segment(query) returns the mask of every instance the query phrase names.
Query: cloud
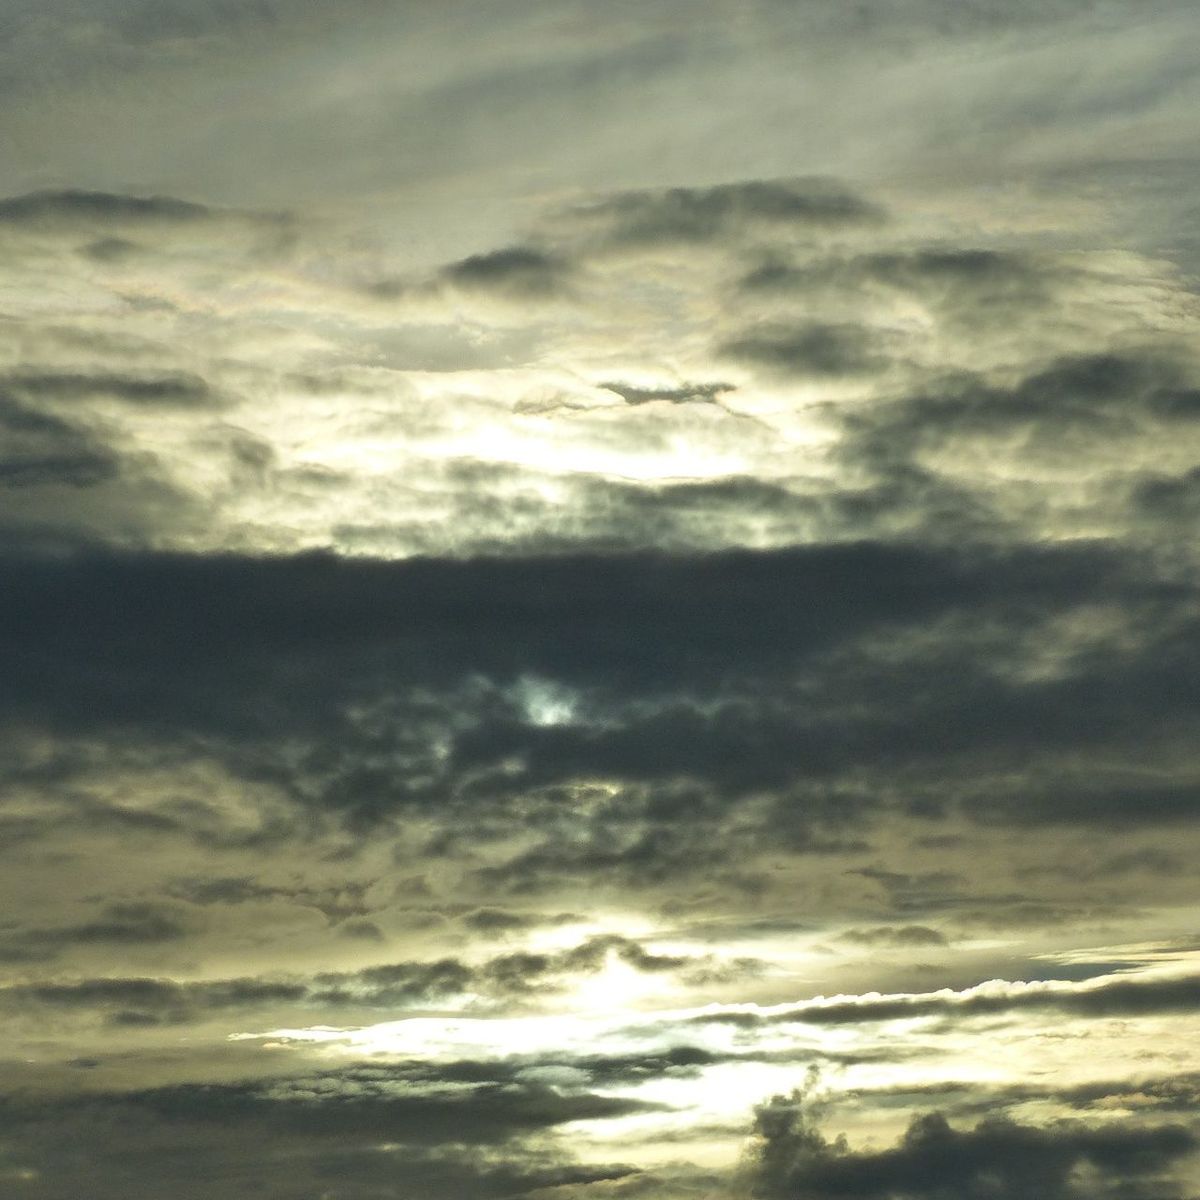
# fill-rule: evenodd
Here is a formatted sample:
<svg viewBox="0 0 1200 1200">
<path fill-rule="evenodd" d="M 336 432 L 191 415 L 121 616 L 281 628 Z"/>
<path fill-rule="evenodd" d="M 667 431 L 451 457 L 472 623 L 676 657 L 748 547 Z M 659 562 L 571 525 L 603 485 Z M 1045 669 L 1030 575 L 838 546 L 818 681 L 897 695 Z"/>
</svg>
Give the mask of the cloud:
<svg viewBox="0 0 1200 1200">
<path fill-rule="evenodd" d="M 562 214 L 564 225 L 597 232 L 607 246 L 622 247 L 715 243 L 766 230 L 787 234 L 876 225 L 883 219 L 883 209 L 839 184 L 823 179 L 757 180 L 703 187 L 683 187 L 629 191 L 583 204 Z"/>
<path fill-rule="evenodd" d="M 964 546 L 949 550 L 869 543 L 723 555 L 620 555 L 398 562 L 302 557 L 91 555 L 55 559 L 11 558 L 0 606 L 6 661 L 0 703 L 13 732 L 33 722 L 63 739 L 135 737 L 151 758 L 198 746 L 234 778 L 278 794 L 284 826 L 325 812 L 358 829 L 407 811 L 435 817 L 426 852 L 470 865 L 481 902 L 604 874 L 640 888 L 711 870 L 752 880 L 756 855 L 776 846 L 801 854 L 863 854 L 873 820 L 899 805 L 930 820 L 958 810 L 985 828 L 1185 821 L 1194 778 L 1182 756 L 1169 782 L 1082 769 L 1073 757 L 1100 740 L 1128 745 L 1188 728 L 1190 592 L 1101 543 L 1013 550 Z M 902 925 L 968 907 L 960 889 L 943 880 L 887 900 Z M 1073 650 L 1054 624 L 1109 611 L 1120 637 Z M 548 721 L 530 713 L 520 680 L 538 678 L 570 701 Z M 198 827 L 197 811 L 149 805 L 177 828 Z M 1053 647 L 1053 671 L 1039 667 L 1043 635 Z M 904 772 L 903 802 L 885 778 Z"/>
<path fill-rule="evenodd" d="M 526 246 L 516 246 L 474 255 L 453 263 L 442 269 L 441 276 L 449 284 L 467 290 L 478 290 L 485 293 L 492 292 L 520 299 L 532 299 L 561 295 L 570 277 L 570 267 L 565 261 L 545 251 Z"/>
<path fill-rule="evenodd" d="M 100 945 L 132 947 L 182 941 L 196 931 L 197 923 L 193 916 L 181 906 L 161 902 L 121 901 L 108 904 L 92 919 L 71 925 L 18 928 L 0 932 L 0 961 L 41 961 L 61 953 L 64 948 Z"/>
<path fill-rule="evenodd" d="M 995 980 L 958 992 L 947 989 L 933 993 L 888 995 L 868 994 L 852 997 L 819 998 L 766 1015 L 735 1010 L 692 1017 L 694 1023 L 716 1022 L 747 1026 L 799 1023 L 818 1026 L 929 1018 L 958 1022 L 981 1016 L 1015 1013 L 1025 1010 L 1048 1010 L 1086 1018 L 1136 1017 L 1191 1011 L 1200 999 L 1200 977 L 1188 975 L 1153 979 L 1130 979 L 1113 977 L 1076 984 L 1058 981 L 1023 983 Z"/>
<path fill-rule="evenodd" d="M 634 406 L 659 402 L 671 404 L 700 403 L 718 403 L 722 395 L 735 389 L 735 385 L 723 383 L 706 383 L 684 384 L 674 387 L 642 387 L 620 382 L 605 382 L 599 386 L 620 396 L 626 403 Z"/>
<path fill-rule="evenodd" d="M 1002 1115 L 987 1116 L 972 1129 L 955 1129 L 938 1111 L 915 1117 L 897 1144 L 882 1150 L 852 1151 L 843 1140 L 829 1142 L 807 1114 L 805 1093 L 796 1091 L 790 1097 L 778 1096 L 756 1109 L 754 1141 L 747 1166 L 749 1194 L 768 1200 L 826 1200 L 833 1197 L 859 1197 L 885 1200 L 1020 1200 L 1035 1195 L 1046 1200 L 1078 1200 L 1093 1196 L 1183 1197 L 1183 1185 L 1171 1176 L 1172 1167 L 1197 1148 L 1196 1136 L 1181 1125 L 1152 1126 L 1115 1121 L 1098 1127 L 1069 1121 L 1046 1126 L 1023 1124 Z"/>
<path fill-rule="evenodd" d="M 474 931 L 486 934 L 504 934 L 522 931 L 537 923 L 538 918 L 497 908 L 486 907 L 478 909 L 465 915 L 462 919 L 463 924 Z"/>
<path fill-rule="evenodd" d="M 45 372 L 22 372 L 0 377 L 0 387 L 35 401 L 64 403 L 74 407 L 83 407 L 91 400 L 108 400 L 167 409 L 200 406 L 215 406 L 219 403 L 208 383 L 197 375 L 182 372 L 141 375 L 54 373 Z"/>
<path fill-rule="evenodd" d="M 363 1066 L 311 1077 L 303 1076 L 232 1085 L 179 1086 L 39 1102 L 10 1096 L 0 1101 L 10 1127 L 41 1119 L 43 1109 L 58 1109 L 62 1117 L 74 1110 L 103 1112 L 107 1107 L 124 1110 L 137 1123 L 150 1119 L 231 1127 L 248 1123 L 269 1132 L 337 1139 L 347 1137 L 384 1140 L 419 1146 L 450 1142 L 487 1145 L 580 1120 L 597 1120 L 648 1111 L 656 1107 L 643 1102 L 579 1092 L 565 1095 L 546 1085 L 484 1082 L 456 1091 L 413 1091 L 402 1074 L 397 1076 L 386 1067 Z"/>
<path fill-rule="evenodd" d="M 819 0 L 617 0 L 618 20 L 582 0 L 415 5 L 383 0 L 13 0 L 0 46 L 0 496 L 0 1005 L 6 1050 L 0 1190 L 60 1197 L 468 1200 L 691 1200 L 727 1191 L 719 1170 L 664 1159 L 730 1155 L 740 1096 L 765 1094 L 813 1054 L 831 1061 L 852 1108 L 844 1145 L 820 1132 L 809 1095 L 764 1106 L 745 1181 L 752 1195 L 897 1200 L 1181 1200 L 1197 1099 L 1184 1024 L 1198 1001 L 1194 949 L 1165 935 L 1192 911 L 1200 626 L 1194 537 L 1200 384 L 1194 340 L 1195 18 L 1187 1 L 833 4 Z M 901 1089 L 940 1111 L 897 1135 Z"/>
<path fill-rule="evenodd" d="M 4 433 L 4 448 L 0 453 L 0 488 L 13 489 L 52 487 L 89 488 L 113 480 L 119 473 L 119 460 L 103 443 L 68 421 L 38 411 L 0 394 L 0 428 Z"/>
<path fill-rule="evenodd" d="M 437 1008 L 458 1009 L 465 998 L 492 1010 L 527 1002 L 541 1002 L 570 990 L 572 982 L 598 974 L 614 959 L 643 974 L 676 974 L 686 983 L 701 985 L 745 977 L 760 964 L 743 958 L 729 963 L 714 955 L 654 953 L 634 939 L 612 934 L 594 936 L 565 949 L 549 952 L 515 950 L 474 961 L 454 957 L 381 963 L 351 971 L 309 971 L 305 975 L 255 976 L 187 982 L 171 978 L 121 977 L 43 980 L 0 987 L 0 1002 L 13 1011 L 28 1011 L 31 1005 L 99 1017 L 111 1023 L 177 1024 L 203 1022 L 226 1010 L 292 1010 L 314 1014 L 369 1012 Z M 176 941 L 196 932 L 196 925 L 173 919 L 151 904 L 111 905 L 100 920 L 73 927 L 27 931 L 9 935 L 0 945 L 0 962 L 42 962 L 66 946 L 101 944 L 126 948 Z M 373 943 L 385 940 L 377 927 L 368 922 L 365 932 L 351 923 L 348 936 Z"/>
<path fill-rule="evenodd" d="M 851 418 L 852 437 L 846 448 L 847 456 L 870 455 L 892 461 L 949 446 L 984 445 L 1019 441 L 1026 454 L 1050 457 L 1061 438 L 1090 436 L 1094 441 L 1115 437 L 1156 436 L 1177 425 L 1185 429 L 1200 413 L 1200 395 L 1189 371 L 1169 353 L 1140 354 L 1132 351 L 1120 354 L 1087 354 L 1062 358 L 1032 372 L 1011 388 L 999 389 L 969 378 L 939 394 L 917 395 Z"/>
<path fill-rule="evenodd" d="M 797 265 L 776 258 L 750 269 L 739 281 L 739 290 L 748 297 L 769 298 L 826 299 L 853 296 L 870 305 L 915 298 L 932 309 L 944 323 L 966 327 L 1027 319 L 1033 314 L 1045 312 L 1062 292 L 1081 282 L 1086 270 L 1077 262 L 1015 250 L 991 248 L 939 247 L 909 251 L 877 250 L 846 257 L 821 257 Z"/>
<path fill-rule="evenodd" d="M 360 289 L 366 296 L 383 301 L 398 301 L 430 322 L 420 333 L 427 356 L 436 345 L 437 336 L 432 321 L 449 315 L 454 322 L 460 319 L 465 304 L 473 309 L 473 302 L 484 302 L 479 314 L 495 320 L 502 315 L 494 303 L 489 311 L 486 302 L 491 301 L 512 310 L 508 317 L 529 320 L 548 303 L 571 299 L 579 264 L 559 251 L 530 244 L 520 244 L 478 253 L 445 264 L 426 277 L 385 277 L 372 280 Z M 465 345 L 454 367 L 460 368 L 473 364 Z"/>
<path fill-rule="evenodd" d="M 0 224 L 60 224 L 70 226 L 115 223 L 156 223 L 179 224 L 207 220 L 213 211 L 201 204 L 163 196 L 143 196 L 83 190 L 43 190 L 0 200 Z"/>
<path fill-rule="evenodd" d="M 210 1194 L 213 1177 L 265 1196 L 315 1194 L 336 1186 L 338 1195 L 363 1200 L 403 1187 L 405 1195 L 431 1200 L 450 1194 L 484 1200 L 633 1177 L 635 1169 L 627 1165 L 576 1161 L 552 1137 L 557 1130 L 577 1120 L 600 1121 L 648 1111 L 648 1105 L 576 1090 L 567 1094 L 533 1081 L 474 1079 L 448 1087 L 385 1067 L 355 1066 L 340 1071 L 235 1084 L 203 1084 L 93 1092 L 79 1095 L 5 1096 L 0 1104 L 8 1134 L 8 1160 L 26 1166 L 30 1178 L 64 1196 L 82 1189 L 105 1200 L 153 1194 L 164 1186 L 191 1200 Z"/>
<path fill-rule="evenodd" d="M 736 361 L 789 375 L 850 377 L 883 368 L 887 359 L 876 350 L 876 339 L 864 329 L 846 325 L 809 324 L 796 328 L 784 326 L 748 331 L 720 345 L 718 352 Z"/>
<path fill-rule="evenodd" d="M 900 926 L 887 926 L 847 930 L 841 936 L 842 940 L 867 946 L 895 946 L 899 947 L 942 946 L 947 945 L 947 938 L 942 932 L 925 926 L 916 925 Z"/>
</svg>

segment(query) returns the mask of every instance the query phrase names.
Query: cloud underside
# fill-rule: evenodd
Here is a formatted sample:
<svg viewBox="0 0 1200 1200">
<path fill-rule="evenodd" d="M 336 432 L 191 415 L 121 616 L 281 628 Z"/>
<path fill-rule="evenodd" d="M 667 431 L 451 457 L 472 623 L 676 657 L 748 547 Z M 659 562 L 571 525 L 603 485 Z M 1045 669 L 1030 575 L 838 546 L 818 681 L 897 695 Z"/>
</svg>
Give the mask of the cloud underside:
<svg viewBox="0 0 1200 1200">
<path fill-rule="evenodd" d="M 953 550 L 873 543 L 688 557 L 656 555 L 387 563 L 316 556 L 276 559 L 138 554 L 89 555 L 61 561 L 10 557 L 1 608 L 4 668 L 0 700 L 10 731 L 9 783 L 36 791 L 71 771 L 73 741 L 106 746 L 137 744 L 149 758 L 198 754 L 305 807 L 361 824 L 419 811 L 454 823 L 470 812 L 544 833 L 543 847 L 510 864 L 509 885 L 559 867 L 653 869 L 690 856 L 689 830 L 704 837 L 756 804 L 767 836 L 794 845 L 860 837 L 882 810 L 928 816 L 959 812 L 980 825 L 1125 827 L 1185 823 L 1194 812 L 1195 596 L 1189 584 L 1109 542 Z M 580 833 L 568 841 L 554 814 L 573 791 L 589 803 Z M 21 760 L 35 729 L 60 740 L 59 765 Z M 154 804 L 141 814 L 169 826 L 180 817 Z"/>
<path fill-rule="evenodd" d="M 260 1086 L 181 1086 L 141 1092 L 32 1100 L 4 1100 L 11 1178 L 31 1182 L 50 1195 L 64 1195 L 87 1179 L 90 1193 L 108 1200 L 152 1184 L 186 1198 L 209 1195 L 215 1178 L 227 1186 L 281 1199 L 320 1187 L 356 1199 L 403 1191 L 406 1195 L 433 1198 L 450 1194 L 481 1198 L 522 1195 L 542 1189 L 567 1189 L 629 1178 L 638 1174 L 629 1164 L 585 1165 L 547 1137 L 555 1127 L 575 1120 L 611 1117 L 639 1111 L 639 1105 L 586 1094 L 564 1096 L 545 1085 L 464 1081 L 451 1094 L 414 1090 L 392 1072 L 364 1067 L 329 1075 L 283 1080 Z"/>
<path fill-rule="evenodd" d="M 883 1149 L 855 1149 L 822 1131 L 835 1120 L 828 1098 L 814 1092 L 815 1072 L 792 1094 L 775 1096 L 756 1108 L 742 1160 L 730 1180 L 680 1164 L 640 1169 L 624 1161 L 581 1163 L 569 1153 L 571 1123 L 628 1118 L 656 1107 L 589 1092 L 588 1077 L 608 1084 L 661 1071 L 686 1079 L 708 1060 L 703 1054 L 679 1049 L 657 1059 L 544 1061 L 350 1064 L 333 1071 L 239 1084 L 179 1085 L 149 1089 L 8 1098 L 3 1104 L 10 1161 L 52 1195 L 77 1184 L 84 1161 L 91 1165 L 96 1195 L 109 1198 L 154 1177 L 186 1197 L 204 1195 L 214 1172 L 233 1185 L 281 1198 L 325 1182 L 355 1200 L 392 1189 L 430 1199 L 453 1187 L 466 1196 L 555 1195 L 689 1195 L 718 1186 L 724 1194 L 761 1198 L 893 1197 L 908 1200 L 1040 1196 L 1060 1200 L 1089 1196 L 1183 1197 L 1188 1194 L 1181 1172 L 1197 1149 L 1196 1135 L 1166 1111 L 1130 1118 L 1102 1113 L 1036 1122 L 1006 1114 L 1011 1097 L 979 1095 L 994 1111 L 972 1123 L 936 1109 L 915 1109 L 905 1133 Z"/>
<path fill-rule="evenodd" d="M 1100 1195 L 1161 1197 L 1185 1195 L 1170 1169 L 1196 1149 L 1195 1136 L 1180 1125 L 1146 1126 L 1113 1122 L 1101 1127 L 1066 1121 L 1044 1128 L 998 1116 L 982 1120 L 972 1129 L 954 1128 L 939 1111 L 915 1117 L 896 1146 L 876 1151 L 849 1151 L 844 1143 L 828 1141 L 805 1110 L 805 1094 L 796 1091 L 789 1097 L 777 1097 L 757 1109 L 756 1135 L 747 1165 L 752 1195 L 787 1200 L 803 1197 L 958 1198 L 1014 1198 L 1035 1195 L 1053 1200 Z"/>
</svg>

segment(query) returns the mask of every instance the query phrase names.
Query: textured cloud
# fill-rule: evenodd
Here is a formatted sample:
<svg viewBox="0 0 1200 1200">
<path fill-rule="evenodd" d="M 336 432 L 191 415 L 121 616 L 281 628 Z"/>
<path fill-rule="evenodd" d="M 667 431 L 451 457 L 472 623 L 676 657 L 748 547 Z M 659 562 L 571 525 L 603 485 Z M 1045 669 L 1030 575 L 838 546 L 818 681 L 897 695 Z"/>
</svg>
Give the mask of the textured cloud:
<svg viewBox="0 0 1200 1200">
<path fill-rule="evenodd" d="M 485 1012 L 523 1004 L 543 1004 L 602 971 L 614 960 L 642 974 L 679 974 L 693 984 L 749 977 L 759 965 L 745 957 L 724 964 L 710 955 L 655 953 L 632 939 L 613 934 L 595 936 L 555 953 L 515 950 L 472 963 L 451 956 L 429 961 L 384 962 L 351 972 L 318 972 L 305 978 L 249 977 L 184 983 L 167 978 L 92 978 L 16 984 L 0 991 L 0 1004 L 16 1015 L 40 1007 L 122 1025 L 182 1024 L 208 1021 L 225 1010 L 291 1011 L 290 1021 L 337 1011 L 341 1020 L 357 1014 L 440 1008 L 455 1011 L 468 1001 Z M 112 905 L 100 920 L 73 928 L 22 932 L 0 949 L 0 962 L 34 963 L 50 958 L 65 944 L 145 945 L 179 940 L 195 930 L 150 905 Z"/>
<path fill-rule="evenodd" d="M 1069 1122 L 1044 1127 L 1022 1124 L 1001 1116 L 982 1119 L 973 1129 L 956 1129 L 937 1111 L 914 1118 L 898 1144 L 880 1151 L 850 1151 L 843 1141 L 829 1142 L 805 1112 L 803 1092 L 776 1098 L 758 1108 L 750 1172 L 750 1195 L 787 1200 L 841 1196 L 919 1198 L 1040 1196 L 1055 1199 L 1098 1195 L 1183 1196 L 1185 1186 L 1170 1177 L 1171 1167 L 1196 1149 L 1196 1137 L 1181 1125 L 1148 1126 L 1114 1123 L 1099 1127 Z"/>
<path fill-rule="evenodd" d="M 883 219 L 882 209 L 836 184 L 822 180 L 757 181 L 700 188 L 680 188 L 627 192 L 583 206 L 562 215 L 567 224 L 597 231 L 604 246 L 657 248 L 675 243 L 724 243 L 768 230 L 784 232 L 832 229 L 875 223 Z"/>
<path fill-rule="evenodd" d="M 1116 979 L 1079 987 L 1060 984 L 986 984 L 963 994 L 944 993 L 925 996 L 865 997 L 843 1002 L 836 1001 L 814 1003 L 770 1019 L 797 1020 L 810 1024 L 834 1024 L 859 1021 L 883 1021 L 918 1017 L 943 1016 L 951 1019 L 1016 1011 L 1025 1008 L 1046 1008 L 1089 1017 L 1105 1017 L 1193 1011 L 1200 995 L 1200 979 L 1189 976 L 1145 981 Z"/>
<path fill-rule="evenodd" d="M 1182 1200 L 1196 1194 L 1196 795 L 1200 313 L 1195 297 L 1195 7 L 1187 3 L 744 0 L 397 2 L 390 0 L 14 0 L 0 48 L 0 1034 L 0 1191 L 59 1200 L 255 1194 L 269 1200 L 699 1200 L 717 1196 Z"/>
<path fill-rule="evenodd" d="M 4 1104 L 10 1158 L 40 1187 L 57 1196 L 83 1186 L 106 1198 L 168 1183 L 180 1196 L 203 1196 L 214 1175 L 278 1198 L 331 1184 L 355 1199 L 403 1186 L 407 1194 L 433 1198 L 448 1193 L 479 1197 L 523 1195 L 535 1190 L 631 1176 L 632 1167 L 575 1164 L 559 1148 L 537 1143 L 536 1136 L 573 1121 L 607 1119 L 638 1111 L 639 1105 L 585 1093 L 565 1096 L 544 1085 L 476 1079 L 450 1090 L 423 1090 L 385 1068 L 364 1067 L 332 1074 L 279 1079 L 259 1085 L 186 1086 L 72 1097 L 7 1098 Z"/>
<path fill-rule="evenodd" d="M 1069 792 L 1050 798 L 1048 781 L 1065 778 L 1055 760 L 1107 737 L 1151 736 L 1165 702 L 1142 692 L 1151 679 L 1175 678 L 1173 720 L 1186 722 L 1190 590 L 1136 569 L 1103 545 L 1072 544 L 1014 552 L 944 552 L 868 544 L 725 556 L 568 558 L 385 563 L 310 557 L 279 559 L 105 556 L 63 561 L 13 560 L 3 604 L 8 666 L 2 699 L 11 721 L 39 721 L 66 734 L 127 729 L 169 743 L 194 731 L 227 746 L 235 770 L 242 751 L 270 755 L 277 740 L 299 737 L 320 745 L 331 728 L 343 742 L 325 777 L 296 775 L 288 786 L 364 816 L 441 795 L 496 796 L 509 787 L 545 787 L 598 776 L 632 784 L 689 780 L 729 796 L 838 778 L 864 759 L 920 771 L 934 744 L 940 756 L 981 752 L 1040 756 L 1044 782 L 1028 766 L 1024 788 L 1008 796 L 977 774 L 963 800 L 979 819 L 1035 823 L 1113 819 L 1129 792 L 1142 795 L 1143 820 L 1185 812 L 1192 777 L 1165 784 L 1076 774 Z M 1042 674 L 1030 617 L 1046 627 L 1109 610 L 1129 643 L 1063 648 L 1057 667 Z M 445 740 L 437 775 L 421 786 L 403 781 L 407 755 L 424 756 L 419 745 L 353 714 L 363 703 L 401 714 Z M 567 689 L 561 717 L 540 717 L 538 689 Z M 353 745 L 376 756 L 370 772 L 336 766 Z M 795 705 L 797 686 L 824 689 L 825 711 Z M 947 630 L 942 642 L 926 649 L 914 631 L 938 622 Z M 1135 636 L 1129 626 L 1144 612 L 1157 612 L 1158 630 Z M 893 700 L 921 677 L 929 682 L 902 710 Z M 313 684 L 281 692 L 284 677 Z"/>
<path fill-rule="evenodd" d="M 54 191 L 46 190 L 0 200 L 0 223 L 10 224 L 41 223 L 75 226 L 114 223 L 187 223 L 204 220 L 211 215 L 211 211 L 203 205 L 164 196 L 145 197 L 79 190 Z"/>
</svg>

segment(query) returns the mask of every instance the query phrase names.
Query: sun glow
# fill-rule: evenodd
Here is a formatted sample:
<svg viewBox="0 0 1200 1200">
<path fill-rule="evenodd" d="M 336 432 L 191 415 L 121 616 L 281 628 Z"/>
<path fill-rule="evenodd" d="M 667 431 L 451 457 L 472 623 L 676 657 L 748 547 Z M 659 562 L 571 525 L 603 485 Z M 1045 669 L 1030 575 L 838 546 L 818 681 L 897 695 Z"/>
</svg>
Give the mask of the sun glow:
<svg viewBox="0 0 1200 1200">
<path fill-rule="evenodd" d="M 619 1013 L 657 996 L 661 996 L 667 983 L 660 977 L 636 970 L 610 952 L 603 968 L 596 974 L 582 979 L 573 990 L 572 997 L 575 1007 L 582 1011 L 599 1014 Z"/>
</svg>

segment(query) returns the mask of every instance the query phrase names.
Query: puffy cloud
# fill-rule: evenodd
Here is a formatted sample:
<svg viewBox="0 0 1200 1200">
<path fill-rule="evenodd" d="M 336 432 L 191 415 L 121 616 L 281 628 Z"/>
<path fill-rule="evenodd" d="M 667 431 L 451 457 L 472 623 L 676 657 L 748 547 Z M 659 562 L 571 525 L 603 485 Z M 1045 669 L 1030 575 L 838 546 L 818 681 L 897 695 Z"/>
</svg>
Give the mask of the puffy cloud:
<svg viewBox="0 0 1200 1200">
<path fill-rule="evenodd" d="M 1043 1197 L 1058 1200 L 1087 1196 L 1183 1196 L 1186 1186 L 1172 1176 L 1172 1167 L 1196 1149 L 1196 1137 L 1182 1125 L 1150 1126 L 1112 1121 L 1101 1127 L 1066 1121 L 1043 1127 L 1018 1122 L 1001 1115 L 986 1117 L 972 1129 L 956 1129 L 938 1111 L 915 1117 L 897 1144 L 882 1150 L 851 1150 L 843 1140 L 828 1141 L 806 1109 L 806 1094 L 795 1091 L 790 1097 L 778 1096 L 757 1108 L 754 1138 L 747 1171 L 748 1194 L 768 1200 L 825 1200 L 832 1197 L 876 1197 L 894 1200 Z"/>
</svg>

